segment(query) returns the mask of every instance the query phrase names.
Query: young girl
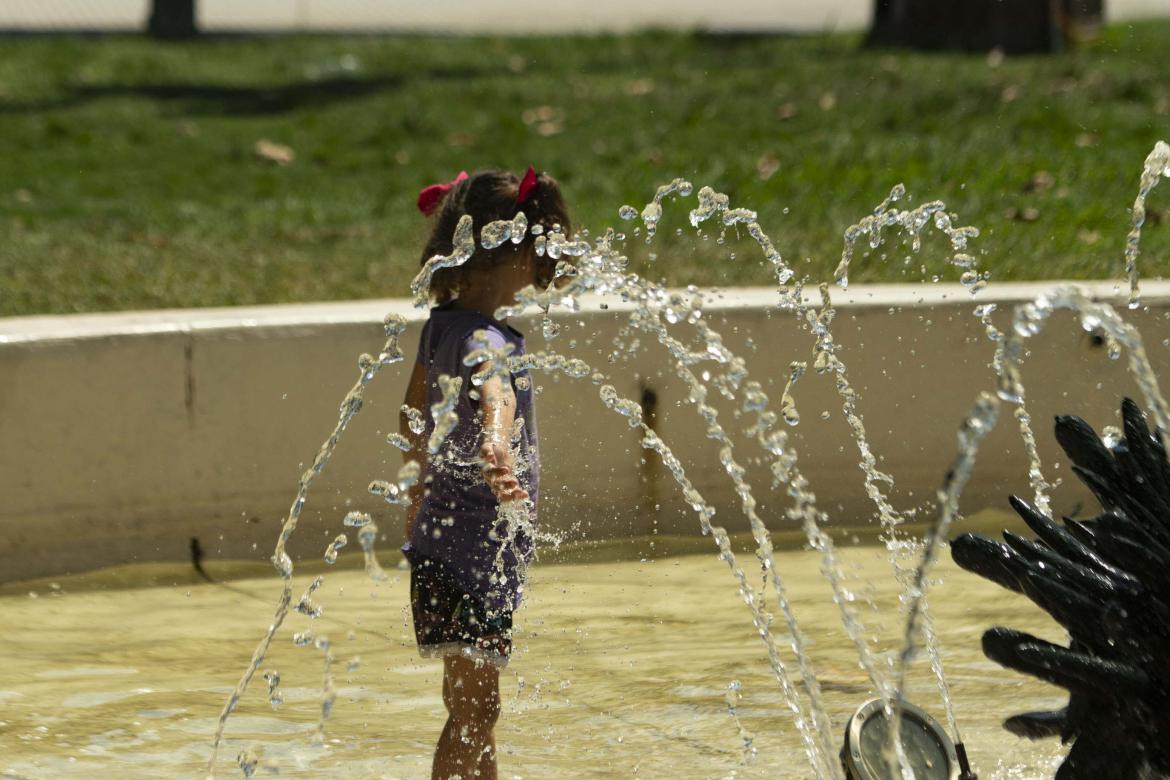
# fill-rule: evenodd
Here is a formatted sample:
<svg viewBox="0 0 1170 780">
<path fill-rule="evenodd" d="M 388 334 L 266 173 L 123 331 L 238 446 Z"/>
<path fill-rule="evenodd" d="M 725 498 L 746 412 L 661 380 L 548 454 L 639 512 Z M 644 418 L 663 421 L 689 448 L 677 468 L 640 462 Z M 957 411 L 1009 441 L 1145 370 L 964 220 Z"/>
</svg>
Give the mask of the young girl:
<svg viewBox="0 0 1170 780">
<path fill-rule="evenodd" d="M 524 353 L 524 335 L 493 316 L 498 307 L 514 302 L 514 293 L 528 285 L 546 286 L 552 280 L 555 261 L 536 254 L 531 229 L 518 244 L 508 241 L 490 251 L 479 246 L 462 266 L 438 270 L 431 279 L 430 292 L 436 304 L 421 334 L 419 354 L 406 393 L 401 429 L 413 445 L 405 458 L 421 462 L 424 476 L 411 496 L 403 550 L 411 565 L 411 600 L 416 637 L 421 655 L 444 658 L 443 700 L 449 714 L 435 751 L 432 779 L 494 780 L 497 776 L 493 728 L 500 711 L 498 676 L 511 651 L 512 613 L 521 599 L 523 567 L 531 555 L 533 540 L 521 530 L 503 528 L 496 515 L 503 502 L 521 502 L 534 522 L 538 490 L 539 464 L 531 385 L 522 375 L 495 375 L 476 387 L 471 375 L 492 370 L 491 363 L 465 367 L 464 358 L 475 349 L 513 347 L 512 356 Z M 452 236 L 462 216 L 470 215 L 477 240 L 484 225 L 497 220 L 511 220 L 522 210 L 529 225 L 570 232 L 568 213 L 556 181 L 529 168 L 522 180 L 510 172 L 487 171 L 423 189 L 418 204 L 425 215 L 438 214 L 420 261 L 452 253 Z M 462 379 L 455 411 L 459 420 L 436 455 L 428 457 L 426 445 L 434 426 L 429 410 L 443 396 L 438 379 L 443 375 Z M 406 407 L 422 411 L 427 426 L 421 433 L 411 432 Z M 518 438 L 513 425 L 522 420 Z"/>
</svg>

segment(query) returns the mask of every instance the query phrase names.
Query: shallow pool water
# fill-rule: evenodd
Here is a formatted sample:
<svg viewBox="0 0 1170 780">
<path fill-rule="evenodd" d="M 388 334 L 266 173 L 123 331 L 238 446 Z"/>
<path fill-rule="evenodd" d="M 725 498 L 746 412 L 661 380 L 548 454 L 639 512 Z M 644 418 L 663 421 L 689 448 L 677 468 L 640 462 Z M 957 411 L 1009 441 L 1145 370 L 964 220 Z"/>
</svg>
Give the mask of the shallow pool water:
<svg viewBox="0 0 1170 780">
<path fill-rule="evenodd" d="M 529 600 L 518 615 L 517 653 L 501 678 L 505 709 L 498 730 L 501 777 L 809 777 L 811 773 L 752 624 L 724 564 L 711 553 L 641 561 L 544 564 L 535 568 Z M 216 718 L 271 616 L 280 585 L 274 576 L 213 583 L 92 590 L 95 583 L 120 579 L 108 574 L 20 588 L 6 586 L 0 600 L 0 778 L 202 776 Z M 406 572 L 391 571 L 391 580 L 377 586 L 345 559 L 328 573 L 316 599 L 326 612 L 316 621 L 294 614 L 282 630 L 263 669 L 279 669 L 285 703 L 274 712 L 259 674 L 229 724 L 217 776 L 242 777 L 235 756 L 247 748 L 261 760 L 256 776 L 377 778 L 428 777 L 431 750 L 444 716 L 440 696 L 440 663 L 416 657 L 409 617 Z M 943 561 L 932 604 L 961 729 L 975 768 L 983 778 L 1051 776 L 1062 752 L 1054 742 L 1031 743 L 1009 735 L 999 725 L 1008 714 L 1058 704 L 1060 691 L 995 667 L 978 650 L 981 631 L 998 622 L 1060 640 L 1060 629 L 1023 598 L 1005 592 Z M 777 552 L 777 560 L 811 650 L 837 730 L 870 693 L 811 551 Z M 896 593 L 882 549 L 858 545 L 842 551 L 859 593 L 869 579 L 880 612 L 862 611 L 871 623 L 882 616 L 881 637 L 895 636 Z M 313 745 L 322 672 L 321 652 L 292 645 L 293 631 L 328 634 L 334 646 L 337 698 L 323 747 Z M 920 661 L 909 696 L 943 721 L 939 699 L 925 663 Z M 743 686 L 737 721 L 728 712 L 727 687 L 737 681 Z M 740 727 L 753 738 L 746 747 Z"/>
</svg>

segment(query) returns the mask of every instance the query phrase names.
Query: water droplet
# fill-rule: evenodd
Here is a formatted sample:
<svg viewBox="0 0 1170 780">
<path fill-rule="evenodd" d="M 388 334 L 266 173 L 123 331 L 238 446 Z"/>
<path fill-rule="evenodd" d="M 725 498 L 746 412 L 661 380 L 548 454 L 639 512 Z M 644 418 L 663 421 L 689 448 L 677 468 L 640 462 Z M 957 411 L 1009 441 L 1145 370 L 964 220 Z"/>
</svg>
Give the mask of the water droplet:
<svg viewBox="0 0 1170 780">
<path fill-rule="evenodd" d="M 359 370 L 362 372 L 362 377 L 364 381 L 368 381 L 372 379 L 380 365 L 373 356 L 367 353 L 364 353 L 359 356 L 358 363 Z"/>
<path fill-rule="evenodd" d="M 240 768 L 245 778 L 250 778 L 254 776 L 257 767 L 259 763 L 259 758 L 253 750 L 249 749 L 245 749 L 240 752 L 237 757 L 237 764 Z"/>
<path fill-rule="evenodd" d="M 343 525 L 351 527 L 361 527 L 370 524 L 372 520 L 371 516 L 365 512 L 357 511 L 350 511 L 345 516 L 343 520 Z"/>
<path fill-rule="evenodd" d="M 336 563 L 338 556 L 340 550 L 346 546 L 348 540 L 345 534 L 340 534 L 330 544 L 325 551 L 324 558 L 325 563 L 332 565 Z"/>
<path fill-rule="evenodd" d="M 512 238 L 512 233 L 513 223 L 508 220 L 496 220 L 485 225 L 481 231 L 481 246 L 486 250 L 495 249 L 507 241 Z"/>
<path fill-rule="evenodd" d="M 1102 429 L 1102 440 L 1107 448 L 1114 449 L 1124 442 L 1124 434 L 1117 426 L 1107 425 Z"/>
<path fill-rule="evenodd" d="M 426 424 L 421 411 L 404 404 L 401 408 L 401 412 L 408 418 L 408 427 L 411 432 L 417 434 L 423 434 Z"/>
<path fill-rule="evenodd" d="M 266 681 L 268 688 L 267 692 L 270 705 L 273 709 L 278 709 L 283 702 L 283 696 L 279 690 L 280 678 L 279 672 L 275 670 L 270 670 L 263 673 L 263 679 Z"/>
<path fill-rule="evenodd" d="M 662 209 L 660 204 L 656 202 L 651 202 L 646 205 L 641 213 L 641 217 L 646 229 L 647 236 L 653 236 L 656 231 L 657 225 L 662 216 Z"/>
<path fill-rule="evenodd" d="M 287 553 L 282 551 L 278 554 L 273 556 L 273 563 L 277 571 L 282 578 L 287 579 L 291 577 L 293 572 L 293 563 Z"/>
<path fill-rule="evenodd" d="M 385 316 L 383 321 L 384 331 L 387 336 L 396 336 L 402 333 L 406 327 L 406 319 L 402 315 L 394 313 L 390 313 Z"/>
</svg>

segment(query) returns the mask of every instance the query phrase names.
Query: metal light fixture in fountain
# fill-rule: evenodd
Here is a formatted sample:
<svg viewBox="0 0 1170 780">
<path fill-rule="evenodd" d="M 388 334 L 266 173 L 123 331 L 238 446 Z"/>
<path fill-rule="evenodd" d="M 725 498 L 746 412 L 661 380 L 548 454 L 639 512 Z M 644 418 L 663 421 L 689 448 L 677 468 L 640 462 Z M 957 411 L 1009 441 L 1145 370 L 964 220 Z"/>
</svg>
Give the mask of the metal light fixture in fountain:
<svg viewBox="0 0 1170 780">
<path fill-rule="evenodd" d="M 998 663 L 1068 689 L 1069 704 L 1058 711 L 1017 714 L 1003 724 L 1012 733 L 1032 738 L 1055 736 L 1074 744 L 1056 775 L 1059 780 L 1170 776 L 1170 551 L 1170 470 L 1163 431 L 1152 434 L 1138 405 L 1127 398 L 1122 405 L 1123 431 L 1107 431 L 1103 442 L 1080 417 L 1057 417 L 1055 437 L 1074 465 L 1071 470 L 1090 488 L 1105 510 L 1098 518 L 1058 522 L 1014 496 L 1011 505 L 1039 538 L 1032 540 L 1004 531 L 1006 545 L 976 534 L 963 534 L 952 543 L 952 556 L 960 566 L 1030 598 L 1069 631 L 1069 647 L 1060 646 L 1031 635 L 1001 627 L 991 628 L 983 637 L 983 652 Z"/>
<path fill-rule="evenodd" d="M 905 757 L 917 780 L 976 780 L 976 775 L 971 773 L 966 761 L 941 726 L 926 711 L 908 702 L 903 702 L 902 708 L 901 739 Z M 887 777 L 887 765 L 883 750 L 887 743 L 888 730 L 884 704 L 881 699 L 873 699 L 860 706 L 846 725 L 845 742 L 841 755 L 847 778 L 851 780 L 882 780 Z"/>
</svg>

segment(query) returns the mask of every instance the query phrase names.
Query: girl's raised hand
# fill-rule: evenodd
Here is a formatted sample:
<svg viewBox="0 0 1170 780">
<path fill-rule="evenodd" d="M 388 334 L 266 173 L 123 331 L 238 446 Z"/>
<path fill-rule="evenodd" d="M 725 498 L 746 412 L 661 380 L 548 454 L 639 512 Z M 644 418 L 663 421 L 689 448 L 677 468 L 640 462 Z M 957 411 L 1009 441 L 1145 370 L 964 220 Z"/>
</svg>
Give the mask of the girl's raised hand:
<svg viewBox="0 0 1170 780">
<path fill-rule="evenodd" d="M 512 453 L 499 442 L 486 442 L 481 446 L 482 470 L 485 481 L 498 501 L 502 502 L 527 499 L 529 495 L 520 485 L 514 473 Z"/>
</svg>

